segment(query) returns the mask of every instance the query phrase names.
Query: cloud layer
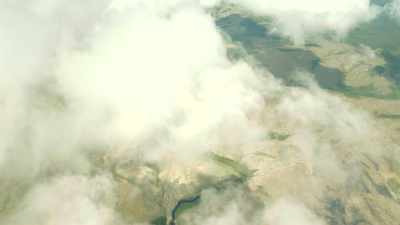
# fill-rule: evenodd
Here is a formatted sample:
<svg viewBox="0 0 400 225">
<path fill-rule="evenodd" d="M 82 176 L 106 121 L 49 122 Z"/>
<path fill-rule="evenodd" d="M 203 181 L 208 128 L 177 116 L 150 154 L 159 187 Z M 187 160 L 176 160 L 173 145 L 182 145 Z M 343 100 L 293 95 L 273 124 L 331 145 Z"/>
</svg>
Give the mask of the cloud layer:
<svg viewBox="0 0 400 225">
<path fill-rule="evenodd" d="M 98 123 L 103 117 L 104 127 L 104 137 L 120 143 L 143 142 L 150 136 L 159 144 L 153 148 L 176 149 L 191 149 L 192 154 L 201 149 L 208 150 L 213 146 L 211 135 L 217 128 L 223 126 L 225 120 L 234 119 L 237 127 L 250 127 L 246 112 L 261 110 L 263 105 L 261 96 L 258 90 L 262 89 L 262 78 L 256 76 L 251 67 L 244 63 L 231 64 L 226 57 L 223 41 L 216 28 L 212 19 L 200 8 L 191 5 L 177 6 L 168 17 L 145 4 L 152 5 L 151 1 L 146 1 L 141 8 L 133 7 L 122 13 L 110 12 L 110 24 L 100 25 L 92 37 L 89 51 L 72 51 L 65 54 L 56 73 L 66 97 L 75 102 L 80 111 L 91 115 Z M 151 151 L 149 146 L 145 151 Z"/>
<path fill-rule="evenodd" d="M 375 17 L 380 9 L 370 4 L 369 0 L 329 0 L 325 1 L 311 0 L 294 1 L 292 0 L 282 0 L 278 1 L 272 0 L 232 0 L 232 2 L 242 5 L 254 12 L 263 15 L 273 16 L 277 32 L 290 37 L 295 43 L 302 44 L 308 38 L 314 34 L 329 32 L 334 32 L 340 36 L 344 36 L 349 31 L 361 23 L 367 22 Z"/>
<path fill-rule="evenodd" d="M 312 85 L 306 88 L 286 88 L 266 71 L 262 71 L 243 61 L 231 62 L 227 56 L 226 44 L 207 9 L 222 2 L 215 0 L 104 0 L 100 1 L 58 0 L 7 0 L 0 3 L 0 163 L 0 179 L 7 181 L 0 185 L 1 190 L 7 190 L 6 195 L 0 195 L 0 204 L 10 202 L 6 216 L 1 215 L 0 220 L 12 225 L 24 225 L 33 221 L 41 225 L 92 225 L 125 224 L 116 211 L 116 178 L 109 175 L 108 160 L 127 161 L 139 158 L 157 165 L 190 163 L 211 152 L 218 151 L 244 156 L 255 151 L 252 147 L 269 141 L 267 135 L 276 123 L 284 121 L 295 133 L 289 142 L 300 150 L 301 158 L 324 173 L 341 181 L 346 178 L 345 172 L 336 162 L 332 145 L 318 139 L 318 129 L 330 127 L 331 131 L 323 134 L 343 141 L 345 145 L 353 145 L 369 135 L 368 116 L 353 109 L 338 98 L 334 97 Z M 299 44 L 310 34 L 331 31 L 343 35 L 358 24 L 372 19 L 376 12 L 367 1 L 318 1 L 306 0 L 301 2 L 233 0 L 227 1 L 239 4 L 259 14 L 273 17 L 278 32 L 291 37 Z M 302 224 L 324 224 L 302 204 L 283 201 L 271 207 L 262 219 L 269 223 L 288 225 L 294 221 L 286 220 L 286 211 L 293 212 Z M 220 216 L 204 219 L 211 224 L 247 224 L 234 201 Z M 327 154 L 316 155 L 314 151 L 322 145 Z M 8 186 L 23 186 L 23 195 Z M 104 167 L 95 167 L 98 162 L 106 162 Z M 327 168 L 324 163 L 316 164 L 324 160 L 329 161 Z"/>
</svg>

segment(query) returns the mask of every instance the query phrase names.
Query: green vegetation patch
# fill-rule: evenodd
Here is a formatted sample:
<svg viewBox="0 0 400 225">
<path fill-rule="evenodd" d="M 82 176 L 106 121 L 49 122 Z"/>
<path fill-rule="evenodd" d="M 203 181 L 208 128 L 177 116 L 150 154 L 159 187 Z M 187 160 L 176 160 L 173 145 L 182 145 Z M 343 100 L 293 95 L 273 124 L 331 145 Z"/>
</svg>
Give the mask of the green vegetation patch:
<svg viewBox="0 0 400 225">
<path fill-rule="evenodd" d="M 390 113 L 385 113 L 375 112 L 375 117 L 385 119 L 400 119 L 400 114 Z"/>
<path fill-rule="evenodd" d="M 283 141 L 287 140 L 290 136 L 290 134 L 281 133 L 275 132 L 270 132 L 268 136 L 270 139 L 274 140 Z"/>
<path fill-rule="evenodd" d="M 387 182 L 387 184 L 389 187 L 389 188 L 393 194 L 394 194 L 396 198 L 400 198 L 400 183 L 398 179 L 394 178 L 390 178 Z"/>
<path fill-rule="evenodd" d="M 161 216 L 157 218 L 153 220 L 152 220 L 150 224 L 153 225 L 166 225 L 167 223 L 167 218 L 165 216 Z"/>
<path fill-rule="evenodd" d="M 255 173 L 244 165 L 236 161 L 226 157 L 219 155 L 215 153 L 212 153 L 211 156 L 212 160 L 224 167 L 231 170 L 237 175 L 240 177 L 249 177 L 253 175 Z"/>
<path fill-rule="evenodd" d="M 359 87 L 354 87 L 348 86 L 342 90 L 342 93 L 350 97 L 367 97 L 379 99 L 392 100 L 396 100 L 400 99 L 400 87 L 392 87 L 390 94 L 381 94 L 371 83 L 371 85 Z"/>
</svg>

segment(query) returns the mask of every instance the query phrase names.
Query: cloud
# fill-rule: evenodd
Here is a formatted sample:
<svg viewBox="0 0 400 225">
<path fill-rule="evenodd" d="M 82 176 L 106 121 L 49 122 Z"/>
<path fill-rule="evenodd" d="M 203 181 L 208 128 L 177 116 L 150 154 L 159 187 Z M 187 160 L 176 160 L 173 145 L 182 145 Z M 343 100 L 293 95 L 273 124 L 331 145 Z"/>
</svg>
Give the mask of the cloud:
<svg viewBox="0 0 400 225">
<path fill-rule="evenodd" d="M 118 0 L 113 2 L 112 7 L 117 9 L 128 8 L 137 8 L 144 7 L 160 13 L 167 12 L 177 6 L 188 5 L 210 8 L 218 5 L 222 3 L 232 3 L 243 7 L 259 15 L 263 15 L 272 17 L 274 22 L 274 31 L 289 37 L 297 44 L 303 44 L 305 40 L 317 34 L 333 32 L 339 37 L 343 37 L 352 29 L 362 23 L 368 22 L 377 16 L 381 10 L 377 5 L 370 4 L 370 0 L 329 0 L 325 1 L 311 0 L 304 0 L 300 1 L 286 0 L 281 1 L 271 0 L 184 0 L 152 1 L 147 2 L 139 1 L 134 1 Z"/>
<path fill-rule="evenodd" d="M 269 208 L 265 212 L 264 219 L 266 224 L 283 225 L 324 225 L 326 224 L 323 220 L 319 218 L 310 210 L 306 206 L 301 203 L 294 200 L 285 199 L 281 199 L 275 203 Z"/>
<path fill-rule="evenodd" d="M 248 116 L 260 114 L 265 106 L 264 95 L 280 84 L 256 71 L 244 62 L 232 63 L 227 58 L 223 41 L 211 17 L 203 8 L 215 6 L 219 1 L 174 0 L 166 1 L 88 1 L 82 5 L 76 1 L 32 1 L 20 4 L 16 1 L 6 1 L 1 3 L 3 23 L 13 23 L 13 26 L 1 25 L 1 42 L 5 49 L 0 56 L 2 79 L 0 91 L 2 107 L 0 131 L 5 141 L 0 144 L 0 162 L 10 162 L 12 149 L 18 155 L 16 148 L 24 149 L 23 137 L 30 148 L 32 157 L 41 162 L 52 155 L 59 159 L 68 158 L 79 153 L 79 144 L 122 146 L 132 149 L 138 148 L 152 158 L 158 158 L 162 155 L 179 152 L 184 159 L 215 149 L 244 144 L 261 139 L 265 133 L 265 128 Z M 289 9 L 282 7 L 281 3 L 259 3 L 260 7 L 255 8 L 256 1 L 241 1 L 237 3 L 266 14 L 279 11 L 278 16 L 293 12 L 310 15 L 351 13 L 346 6 L 354 6 L 362 12 L 369 10 L 364 1 L 339 2 L 323 5 L 310 1 L 290 5 Z M 37 108 L 36 91 L 48 88 L 52 96 L 61 96 L 66 101 L 62 112 Z M 54 144 L 61 141 L 65 144 L 54 150 Z M 63 128 L 64 132 L 59 134 L 50 131 Z M 48 99 L 42 99 L 38 104 L 47 104 Z M 30 168 L 39 168 L 34 160 Z M 324 27 L 331 30 L 330 23 L 324 23 Z"/>
<path fill-rule="evenodd" d="M 68 224 L 102 225 L 113 224 L 116 214 L 113 210 L 113 205 L 103 205 L 102 201 L 93 200 L 92 187 L 102 186 L 99 196 L 108 190 L 113 197 L 112 185 L 88 177 L 94 170 L 87 153 L 93 149 L 107 150 L 124 149 L 123 159 L 127 160 L 142 152 L 146 158 L 159 162 L 172 154 L 176 160 L 191 160 L 220 146 L 241 144 L 264 137 L 263 127 L 251 121 L 250 114 L 255 114 L 263 109 L 263 78 L 258 76 L 251 66 L 243 62 L 231 63 L 227 58 L 223 40 L 215 26 L 213 18 L 204 11 L 202 4 L 192 1 L 136 1 L 130 6 L 111 6 L 105 1 L 98 5 L 91 0 L 82 5 L 77 1 L 28 1 L 23 4 L 18 1 L 1 2 L 2 20 L 0 43 L 7 51 L 1 51 L 0 104 L 3 109 L 0 113 L 0 133 L 2 140 L 0 147 L 0 159 L 1 177 L 7 180 L 7 185 L 18 185 L 21 180 L 27 180 L 26 190 L 27 196 L 17 195 L 17 191 L 9 190 L 9 194 L 16 196 L 11 204 L 6 203 L 6 208 L 14 209 L 9 215 L 7 224 L 23 225 L 32 220 L 40 224 Z M 1 196 L 5 203 L 8 196 Z M 135 3 L 142 7 L 137 9 Z M 154 5 L 161 7 L 155 10 Z M 41 182 L 50 179 L 48 183 Z"/>
<path fill-rule="evenodd" d="M 99 18 L 105 5 L 105 1 L 62 1 L 28 0 L 30 1 L 7 0 L 0 3 L 0 46 L 2 50 L 0 54 L 0 135 L 2 140 L 0 146 L 0 168 L 7 168 L 9 176 L 35 176 L 40 167 L 49 162 L 53 156 L 64 161 L 71 156 L 70 151 L 79 138 L 77 132 L 78 126 L 73 116 L 67 112 L 61 112 L 62 96 L 58 95 L 54 82 L 53 71 L 57 58 L 58 53 L 64 49 L 77 45 L 82 42 L 81 37 L 85 35 Z M 20 156 L 25 155 L 25 160 Z M 10 171 L 16 172 L 11 175 Z"/>
<path fill-rule="evenodd" d="M 257 225 L 261 224 L 274 225 L 326 225 L 323 219 L 318 216 L 302 202 L 288 196 L 268 201 L 264 204 L 257 203 L 257 198 L 252 197 L 246 190 L 241 190 L 240 187 L 230 187 L 222 193 L 214 190 L 209 190 L 203 191 L 200 205 L 180 218 L 182 223 L 186 223 L 190 221 L 193 224 L 220 225 Z"/>
<path fill-rule="evenodd" d="M 395 0 L 390 3 L 386 5 L 385 4 L 385 9 L 388 14 L 395 18 L 400 20 L 400 2 L 399 0 Z"/>
<path fill-rule="evenodd" d="M 353 154 L 357 154 L 362 152 L 370 154 L 375 152 L 376 156 L 380 155 L 379 146 L 381 136 L 369 114 L 347 103 L 344 99 L 322 90 L 312 81 L 307 88 L 291 88 L 281 99 L 279 103 L 276 107 L 277 110 L 275 116 L 281 120 L 285 121 L 285 126 L 293 135 L 287 140 L 301 152 L 300 158 L 306 162 L 306 165 L 312 174 L 315 172 L 323 179 L 328 178 L 323 183 L 330 183 L 343 184 L 346 180 L 348 176 L 353 176 L 350 172 L 344 170 L 343 158 L 349 151 Z M 366 139 L 371 140 L 371 142 L 365 142 Z"/>
<path fill-rule="evenodd" d="M 115 200 L 113 194 L 114 185 L 107 176 L 103 176 L 91 178 L 76 176 L 64 176 L 36 186 L 27 194 L 22 203 L 18 208 L 16 213 L 6 219 L 5 223 L 12 225 L 21 225 L 32 224 L 51 225 L 55 224 L 62 225 L 105 225 L 118 224 L 118 219 L 113 211 Z"/>
<path fill-rule="evenodd" d="M 340 98 L 320 89 L 313 81 L 307 89 L 301 88 L 291 88 L 286 95 L 282 97 L 282 100 L 277 107 L 283 118 L 290 118 L 290 123 L 294 124 L 298 127 L 311 127 L 324 129 L 329 128 L 327 131 L 338 137 L 342 140 L 347 140 L 348 142 L 359 141 L 365 138 L 372 129 L 370 127 L 372 120 L 368 114 L 362 110 L 358 110 L 347 103 Z"/>
<path fill-rule="evenodd" d="M 379 10 L 377 7 L 370 4 L 369 0 L 327 0 L 323 1 L 313 0 L 304 0 L 300 1 L 286 0 L 274 1 L 276 0 L 231 0 L 230 2 L 236 3 L 241 5 L 260 15 L 264 15 L 271 16 L 274 20 L 276 31 L 291 38 L 296 44 L 302 44 L 305 40 L 311 36 L 319 33 L 334 32 L 340 36 L 344 36 L 349 31 L 361 23 L 368 22 L 378 14 Z"/>
<path fill-rule="evenodd" d="M 7 218 L 7 225 L 24 225 L 28 223 L 74 225 L 104 225 L 121 223 L 115 210 L 114 182 L 107 171 L 97 168 L 87 153 L 98 153 L 102 160 L 107 160 L 102 153 L 115 160 L 129 161 L 139 155 L 158 164 L 178 164 L 183 161 L 188 165 L 211 151 L 219 151 L 232 154 L 253 153 L 255 144 L 270 142 L 266 134 L 273 129 L 276 121 L 285 123 L 293 133 L 287 141 L 301 152 L 304 159 L 328 177 L 334 177 L 341 182 L 346 175 L 338 162 L 331 140 L 338 139 L 346 146 L 357 144 L 370 133 L 369 117 L 347 105 L 340 99 L 311 85 L 306 88 L 284 87 L 267 72 L 256 69 L 244 61 L 229 62 L 224 41 L 207 9 L 221 3 L 215 0 L 172 0 L 94 1 L 7 0 L 0 3 L 0 48 L 5 50 L 0 52 L 0 177 L 15 185 L 26 178 L 28 182 L 25 193 L 16 199 L 15 209 Z M 307 0 L 301 3 L 285 1 L 244 1 L 233 1 L 259 13 L 274 17 L 278 31 L 301 43 L 311 33 L 334 31 L 342 35 L 358 24 L 373 17 L 376 12 L 364 1 L 329 1 L 324 3 Z M 285 225 L 292 224 L 293 220 L 286 220 L 286 212 L 292 212 L 302 224 L 319 225 L 323 223 L 301 204 L 282 202 L 267 210 L 266 222 Z M 221 215 L 204 218 L 209 224 L 246 224 L 245 216 L 241 215 L 243 207 L 233 202 Z M 323 154 L 314 154 L 317 148 L 322 150 Z"/>
<path fill-rule="evenodd" d="M 261 110 L 263 106 L 262 96 L 259 91 L 263 89 L 263 78 L 258 76 L 248 64 L 241 62 L 234 64 L 228 61 L 223 41 L 215 26 L 212 18 L 197 6 L 190 5 L 176 6 L 167 17 L 157 11 L 152 11 L 154 2 L 150 1 L 135 1 L 145 7 L 139 9 L 133 6 L 125 12 L 111 10 L 110 15 L 111 19 L 110 24 L 101 24 L 90 41 L 91 45 L 88 50 L 72 51 L 64 55 L 57 72 L 59 81 L 66 96 L 78 105 L 79 109 L 95 118 L 105 117 L 106 128 L 101 135 L 119 143 L 141 142 L 152 138 L 164 149 L 182 149 L 182 155 L 186 154 L 183 149 L 191 149 L 190 155 L 196 155 L 196 151 L 208 151 L 219 141 L 211 136 L 228 122 L 232 128 L 242 128 L 255 127 L 249 120 L 247 113 Z M 145 151 L 152 151 L 149 146 Z M 166 8 L 171 6 L 166 2 Z"/>
</svg>

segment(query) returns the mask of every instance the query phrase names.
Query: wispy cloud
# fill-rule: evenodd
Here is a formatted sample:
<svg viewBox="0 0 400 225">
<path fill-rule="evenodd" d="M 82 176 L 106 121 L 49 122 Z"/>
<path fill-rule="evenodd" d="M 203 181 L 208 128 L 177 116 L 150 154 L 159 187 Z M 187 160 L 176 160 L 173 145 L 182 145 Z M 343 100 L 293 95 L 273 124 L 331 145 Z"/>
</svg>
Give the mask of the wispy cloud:
<svg viewBox="0 0 400 225">
<path fill-rule="evenodd" d="M 231 62 L 227 56 L 226 44 L 207 9 L 222 2 L 215 0 L 175 0 L 93 1 L 7 0 L 0 3 L 0 106 L 0 178 L 8 181 L 0 188 L 26 183 L 24 194 L 16 196 L 6 216 L 0 217 L 11 225 L 39 224 L 86 225 L 125 224 L 116 210 L 115 180 L 109 173 L 109 165 L 99 168 L 93 165 L 99 161 L 136 159 L 139 154 L 142 160 L 158 164 L 178 164 L 184 162 L 188 165 L 213 151 L 242 156 L 245 164 L 258 145 L 275 146 L 267 135 L 270 131 L 284 127 L 289 133 L 287 143 L 297 151 L 310 170 L 316 169 L 339 184 L 349 175 L 342 168 L 334 147 L 361 144 L 361 138 L 373 136 L 369 116 L 310 83 L 306 88 L 285 87 L 268 72 L 256 68 L 245 61 Z M 330 31 L 343 35 L 358 24 L 367 21 L 376 15 L 376 10 L 370 6 L 368 1 L 301 1 L 259 1 L 242 0 L 232 1 L 260 14 L 273 17 L 278 32 L 289 36 L 299 43 L 303 42 L 309 34 Z M 286 225 L 294 223 L 286 218 L 287 212 L 293 212 L 299 224 L 319 225 L 323 223 L 302 203 L 281 201 L 266 209 L 265 218 L 263 212 L 253 221 Z M 246 224 L 246 218 L 237 202 L 233 201 L 222 214 L 203 219 L 211 224 Z M 8 202 L 8 192 L 0 195 L 1 202 Z M 249 166 L 258 166 L 263 163 L 255 163 Z M 239 192 L 231 191 L 237 196 Z"/>
</svg>

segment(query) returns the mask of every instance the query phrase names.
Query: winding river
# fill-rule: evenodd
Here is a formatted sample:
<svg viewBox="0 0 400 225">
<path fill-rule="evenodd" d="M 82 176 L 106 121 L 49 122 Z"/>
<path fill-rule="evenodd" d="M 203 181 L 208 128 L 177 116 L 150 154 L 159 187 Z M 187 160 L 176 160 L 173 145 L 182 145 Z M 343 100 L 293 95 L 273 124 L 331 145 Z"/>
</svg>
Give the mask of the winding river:
<svg viewBox="0 0 400 225">
<path fill-rule="evenodd" d="M 176 222 L 177 212 L 179 208 L 184 206 L 184 205 L 193 203 L 199 200 L 200 200 L 201 196 L 200 194 L 198 195 L 196 195 L 196 196 L 178 201 L 176 205 L 171 212 L 171 220 L 169 224 L 170 225 L 176 225 Z"/>
</svg>

